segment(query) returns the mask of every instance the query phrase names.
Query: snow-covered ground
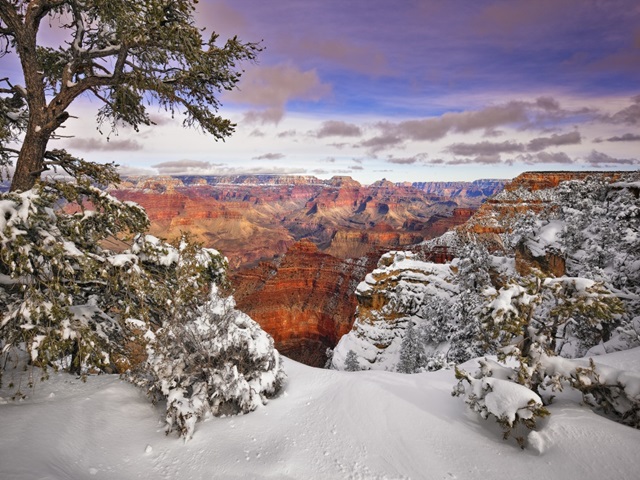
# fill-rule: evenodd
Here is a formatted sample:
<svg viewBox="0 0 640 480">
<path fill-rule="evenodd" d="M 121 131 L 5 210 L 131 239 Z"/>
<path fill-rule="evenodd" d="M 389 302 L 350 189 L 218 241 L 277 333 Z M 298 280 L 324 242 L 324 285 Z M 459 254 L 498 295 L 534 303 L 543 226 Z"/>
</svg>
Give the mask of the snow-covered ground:
<svg viewBox="0 0 640 480">
<path fill-rule="evenodd" d="M 452 370 L 410 375 L 379 371 L 343 372 L 316 369 L 286 360 L 288 378 L 284 394 L 252 413 L 241 417 L 215 418 L 198 425 L 193 439 L 187 443 L 163 433 L 162 406 L 153 407 L 140 390 L 114 376 L 91 376 L 85 384 L 69 374 L 54 374 L 50 380 L 36 385 L 28 399 L 20 402 L 0 399 L 0 479 L 186 479 L 417 479 L 636 479 L 640 466 L 640 432 L 597 415 L 580 403 L 578 396 L 566 395 L 550 407 L 552 415 L 530 439 L 531 446 L 523 451 L 512 441 L 504 441 L 494 420 L 485 421 L 468 411 L 463 401 L 450 395 L 455 381 Z M 640 371 L 640 348 L 599 357 L 598 361 L 624 369 Z"/>
</svg>

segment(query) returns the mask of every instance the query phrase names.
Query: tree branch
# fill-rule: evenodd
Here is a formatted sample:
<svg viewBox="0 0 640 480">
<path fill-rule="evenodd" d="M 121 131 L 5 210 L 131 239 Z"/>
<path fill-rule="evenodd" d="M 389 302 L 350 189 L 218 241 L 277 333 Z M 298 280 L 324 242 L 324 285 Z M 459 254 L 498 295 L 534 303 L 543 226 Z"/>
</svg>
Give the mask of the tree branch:
<svg viewBox="0 0 640 480">
<path fill-rule="evenodd" d="M 0 1 L 0 18 L 7 26 L 7 28 L 14 36 L 16 31 L 20 28 L 21 24 L 20 16 L 13 5 L 12 5 L 7 1 Z"/>
</svg>

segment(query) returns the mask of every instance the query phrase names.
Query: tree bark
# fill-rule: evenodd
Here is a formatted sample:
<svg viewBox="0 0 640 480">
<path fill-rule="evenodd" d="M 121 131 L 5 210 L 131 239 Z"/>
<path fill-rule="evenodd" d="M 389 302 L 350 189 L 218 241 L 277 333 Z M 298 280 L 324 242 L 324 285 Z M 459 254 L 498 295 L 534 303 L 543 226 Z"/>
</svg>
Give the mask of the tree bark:
<svg viewBox="0 0 640 480">
<path fill-rule="evenodd" d="M 44 157 L 49 137 L 43 130 L 36 132 L 38 126 L 31 124 L 25 136 L 16 164 L 16 169 L 12 179 L 10 191 L 25 191 L 33 188 L 42 171 L 44 162 Z"/>
</svg>

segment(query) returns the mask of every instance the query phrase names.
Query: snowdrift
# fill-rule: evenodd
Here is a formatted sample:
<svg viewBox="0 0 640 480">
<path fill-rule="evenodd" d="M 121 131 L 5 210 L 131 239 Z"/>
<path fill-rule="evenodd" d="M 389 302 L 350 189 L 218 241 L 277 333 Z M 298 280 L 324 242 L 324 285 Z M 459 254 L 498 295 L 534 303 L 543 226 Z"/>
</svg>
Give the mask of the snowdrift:
<svg viewBox="0 0 640 480">
<path fill-rule="evenodd" d="M 86 384 L 67 374 L 53 374 L 49 382 L 38 382 L 25 401 L 13 402 L 0 390 L 0 426 L 0 478 L 5 479 L 195 479 L 271 478 L 310 479 L 505 479 L 552 478 L 573 479 L 636 478 L 640 445 L 640 432 L 602 417 L 580 403 L 579 394 L 566 393 L 550 406 L 551 416 L 543 422 L 539 431 L 528 434 L 528 449 L 522 450 L 511 441 L 502 441 L 497 423 L 480 419 L 461 400 L 450 397 L 455 381 L 452 370 L 409 375 L 380 371 L 348 372 L 315 369 L 287 360 L 288 380 L 282 395 L 250 414 L 237 417 L 215 418 L 200 424 L 192 440 L 186 443 L 164 433 L 162 405 L 152 406 L 140 390 L 112 375 L 89 377 Z M 597 362 L 632 371 L 640 371 L 640 348 L 597 357 Z"/>
</svg>

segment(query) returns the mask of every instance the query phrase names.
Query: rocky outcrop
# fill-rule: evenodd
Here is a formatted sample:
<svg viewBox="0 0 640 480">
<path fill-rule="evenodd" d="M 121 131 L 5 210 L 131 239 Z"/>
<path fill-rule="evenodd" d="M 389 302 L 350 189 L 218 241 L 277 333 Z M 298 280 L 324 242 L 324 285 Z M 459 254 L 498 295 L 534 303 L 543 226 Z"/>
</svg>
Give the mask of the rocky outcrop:
<svg viewBox="0 0 640 480">
<path fill-rule="evenodd" d="M 493 242 L 497 247 L 500 243 L 498 235 L 511 232 L 513 223 L 526 214 L 538 215 L 553 208 L 554 195 L 554 189 L 562 182 L 570 180 L 582 180 L 588 177 L 598 177 L 614 181 L 619 178 L 622 172 L 607 172 L 577 171 L 575 172 L 526 172 L 520 175 L 504 186 L 502 191 L 486 201 L 473 216 L 472 220 L 460 227 L 461 231 L 482 235 L 487 239 L 493 238 Z"/>
<path fill-rule="evenodd" d="M 623 172 L 582 171 L 541 172 L 526 172 L 515 178 L 504 187 L 505 191 L 512 192 L 521 189 L 533 192 L 557 187 L 562 182 L 570 180 L 583 180 L 588 177 L 594 176 L 599 177 L 609 177 L 613 181 L 617 180 Z"/>
<path fill-rule="evenodd" d="M 403 338 L 409 322 L 419 324 L 428 314 L 423 307 L 429 298 L 438 298 L 445 302 L 450 301 L 458 292 L 455 270 L 450 264 L 439 264 L 417 260 L 418 256 L 410 252 L 394 252 L 385 253 L 380 259 L 376 269 L 369 273 L 357 287 L 356 296 L 358 303 L 355 322 L 351 331 L 341 338 L 333 353 L 332 363 L 334 368 L 344 369 L 345 360 L 349 351 L 357 352 L 361 369 L 389 370 L 395 371 Z"/>
<path fill-rule="evenodd" d="M 231 280 L 236 287 L 234 294 L 238 307 L 261 325 L 274 339 L 278 350 L 287 356 L 310 365 L 323 366 L 326 361 L 325 352 L 327 348 L 333 348 L 341 337 L 351 329 L 356 302 L 353 292 L 365 274 L 373 268 L 379 253 L 356 259 L 343 260 L 321 252 L 313 242 L 304 240 L 294 244 L 282 258 L 273 262 L 264 262 L 254 268 L 237 272 Z"/>
<path fill-rule="evenodd" d="M 478 335 L 485 327 L 477 320 L 491 308 L 510 311 L 513 292 L 525 292 L 527 283 L 535 279 L 546 279 L 541 285 L 559 285 L 563 282 L 591 285 L 593 278 L 603 282 L 603 291 L 620 292 L 627 312 L 620 315 L 620 322 L 637 322 L 638 296 L 627 294 L 638 289 L 638 199 L 640 195 L 640 177 L 639 173 L 603 172 L 536 172 L 521 175 L 501 193 L 484 204 L 468 222 L 438 238 L 414 247 L 414 252 L 388 252 L 382 256 L 375 269 L 358 285 L 356 293 L 358 303 L 353 330 L 341 338 L 334 351 L 332 362 L 333 368 L 346 369 L 348 353 L 352 369 L 354 353 L 360 369 L 394 370 L 399 366 L 402 341 L 413 327 L 422 333 L 419 355 L 428 358 L 419 368 L 438 368 L 450 361 L 462 362 L 486 353 L 486 343 L 478 341 Z M 557 353 L 582 356 L 591 347 L 606 351 L 637 344 L 637 338 L 628 337 L 624 328 L 619 328 L 616 338 L 594 332 L 594 339 L 565 339 Z M 554 308 L 565 308 L 570 302 L 571 291 L 550 290 L 540 294 L 538 307 L 524 296 L 542 317 L 554 315 Z M 585 306 L 572 322 L 579 322 L 601 313 L 596 309 L 588 314 Z M 565 180 L 583 180 L 593 177 L 589 183 L 577 182 L 557 188 Z M 490 255 L 481 245 L 495 249 Z M 568 328 L 564 334 L 573 335 Z"/>
</svg>

